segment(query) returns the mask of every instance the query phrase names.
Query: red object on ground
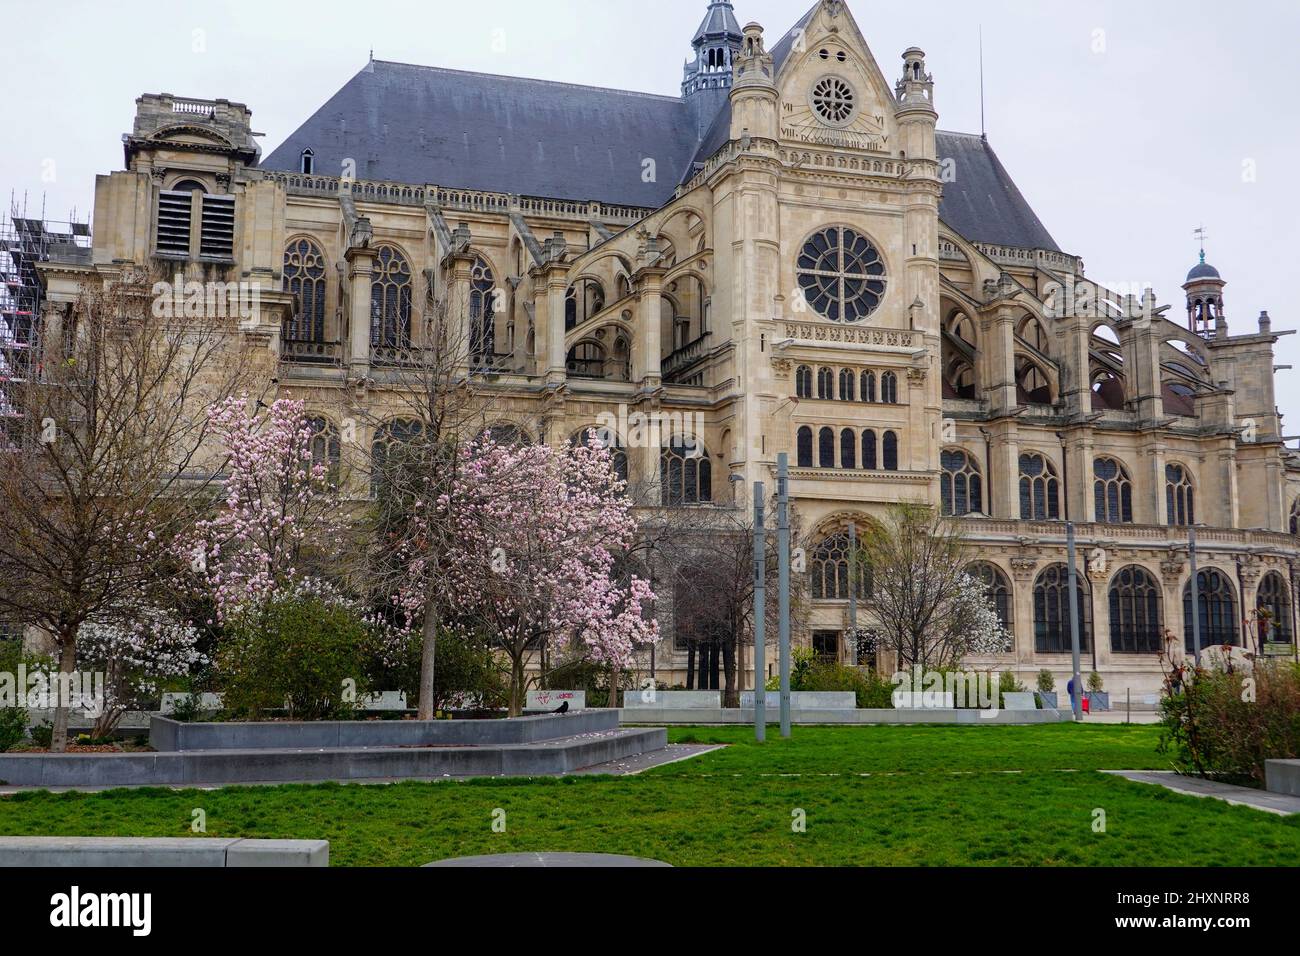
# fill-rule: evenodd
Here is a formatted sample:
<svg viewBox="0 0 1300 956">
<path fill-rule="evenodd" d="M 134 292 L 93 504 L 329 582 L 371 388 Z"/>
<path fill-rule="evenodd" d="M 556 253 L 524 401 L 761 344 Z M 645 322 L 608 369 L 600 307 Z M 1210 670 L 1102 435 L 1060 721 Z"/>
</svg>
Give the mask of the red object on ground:
<svg viewBox="0 0 1300 956">
<path fill-rule="evenodd" d="M 1085 696 L 1082 700 L 1082 712 L 1086 714 L 1086 713 L 1090 713 L 1090 703 L 1089 699 Z"/>
</svg>

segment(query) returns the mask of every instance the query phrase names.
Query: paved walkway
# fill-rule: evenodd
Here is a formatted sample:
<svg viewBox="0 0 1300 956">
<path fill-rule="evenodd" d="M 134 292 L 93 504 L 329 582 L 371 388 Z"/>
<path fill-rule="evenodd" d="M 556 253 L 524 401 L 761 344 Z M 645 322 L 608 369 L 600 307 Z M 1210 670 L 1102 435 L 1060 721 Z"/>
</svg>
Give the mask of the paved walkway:
<svg viewBox="0 0 1300 956">
<path fill-rule="evenodd" d="M 1104 771 L 1136 782 L 1162 786 L 1170 790 L 1187 795 L 1218 799 L 1233 805 L 1246 806 L 1251 808 L 1284 816 L 1300 814 L 1300 797 L 1286 795 L 1216 782 L 1169 772 L 1139 771 Z"/>
</svg>

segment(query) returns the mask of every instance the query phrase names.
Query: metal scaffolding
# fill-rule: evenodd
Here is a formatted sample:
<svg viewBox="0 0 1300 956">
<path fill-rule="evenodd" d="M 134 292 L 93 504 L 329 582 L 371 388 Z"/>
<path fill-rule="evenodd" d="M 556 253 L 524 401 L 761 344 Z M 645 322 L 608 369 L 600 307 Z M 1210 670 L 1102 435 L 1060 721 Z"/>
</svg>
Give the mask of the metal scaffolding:
<svg viewBox="0 0 1300 956">
<path fill-rule="evenodd" d="M 0 213 L 0 442 L 10 437 L 22 411 L 17 407 L 16 390 L 39 370 L 39 326 L 44 294 L 37 265 L 54 260 L 88 260 L 91 238 L 89 222 L 77 222 L 74 214 L 65 221 L 46 221 L 43 208 L 41 218 L 27 217 L 25 197 L 21 210 L 12 195 L 9 214 Z"/>
</svg>

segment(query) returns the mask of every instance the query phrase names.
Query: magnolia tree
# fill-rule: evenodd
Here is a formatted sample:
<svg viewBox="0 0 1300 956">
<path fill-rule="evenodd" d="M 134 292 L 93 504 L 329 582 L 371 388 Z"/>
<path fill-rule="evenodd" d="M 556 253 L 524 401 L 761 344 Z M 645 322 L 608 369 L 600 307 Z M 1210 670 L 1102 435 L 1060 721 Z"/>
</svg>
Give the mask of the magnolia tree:
<svg viewBox="0 0 1300 956">
<path fill-rule="evenodd" d="M 182 677 L 208 662 L 198 648 L 198 631 L 188 624 L 172 620 L 163 612 L 151 610 L 122 620 L 108 622 L 92 621 L 82 625 L 78 650 L 80 667 L 104 675 L 103 699 L 94 701 L 95 724 L 91 736 L 102 738 L 112 733 L 128 710 L 139 709 L 149 700 L 157 696 L 163 679 Z"/>
<path fill-rule="evenodd" d="M 876 646 L 895 652 L 898 670 L 915 669 L 923 670 L 958 667 L 968 655 L 991 655 L 1005 652 L 1013 642 L 1001 623 L 984 585 L 966 572 L 971 558 L 959 530 L 929 507 L 906 504 L 893 507 L 885 520 L 874 524 L 862 535 L 860 553 L 855 558 L 865 563 L 871 577 L 872 604 L 880 625 Z"/>
<path fill-rule="evenodd" d="M 316 568 L 325 565 L 325 555 L 341 541 L 345 531 L 339 519 L 339 502 L 324 461 L 313 458 L 312 431 L 301 402 L 283 399 L 251 410 L 247 395 L 218 402 L 209 412 L 210 423 L 226 454 L 224 496 L 214 516 L 200 522 L 184 548 L 184 556 L 214 604 L 218 621 L 224 621 L 232 614 L 259 607 L 277 595 L 289 592 Z"/>
<path fill-rule="evenodd" d="M 495 636 L 510 663 L 510 715 L 521 714 L 530 655 L 575 644 L 590 659 L 610 668 L 612 689 L 638 649 L 658 639 L 658 622 L 648 618 L 647 607 L 655 598 L 646 579 L 619 573 L 618 557 L 626 554 L 636 536 L 636 521 L 609 452 L 598 439 L 557 451 L 547 445 L 505 446 L 486 435 L 462 448 L 457 477 L 449 492 L 433 502 L 419 502 L 423 520 L 451 529 L 448 552 L 438 557 L 421 550 L 409 554 L 412 587 L 396 597 L 413 617 L 424 607 L 424 562 L 441 559 L 451 575 L 448 595 L 457 616 L 469 626 L 482 626 Z"/>
</svg>

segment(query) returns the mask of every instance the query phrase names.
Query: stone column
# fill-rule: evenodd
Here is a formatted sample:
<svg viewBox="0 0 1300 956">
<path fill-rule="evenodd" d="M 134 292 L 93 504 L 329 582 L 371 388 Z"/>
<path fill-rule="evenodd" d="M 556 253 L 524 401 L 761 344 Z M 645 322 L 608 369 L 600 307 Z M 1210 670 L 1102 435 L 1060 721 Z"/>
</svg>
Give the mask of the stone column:
<svg viewBox="0 0 1300 956">
<path fill-rule="evenodd" d="M 1018 665 L 1024 667 L 1033 664 L 1036 653 L 1036 641 L 1034 621 L 1033 588 L 1039 562 L 1035 557 L 1022 556 L 1011 559 L 1014 612 L 1013 626 L 1015 641 L 1013 651 Z"/>
<path fill-rule="evenodd" d="M 349 289 L 348 332 L 347 341 L 349 353 L 349 361 L 354 377 L 363 378 L 368 377 L 370 364 L 371 324 L 371 289 L 374 259 L 373 250 L 366 248 L 354 248 L 347 251 Z"/>
<path fill-rule="evenodd" d="M 637 294 L 637 339 L 633 365 L 633 378 L 640 386 L 643 391 L 655 391 L 662 383 L 661 371 L 662 349 L 661 307 L 662 301 L 662 281 L 666 271 L 653 267 L 646 267 L 637 271 L 633 278 L 633 286 Z"/>
</svg>

